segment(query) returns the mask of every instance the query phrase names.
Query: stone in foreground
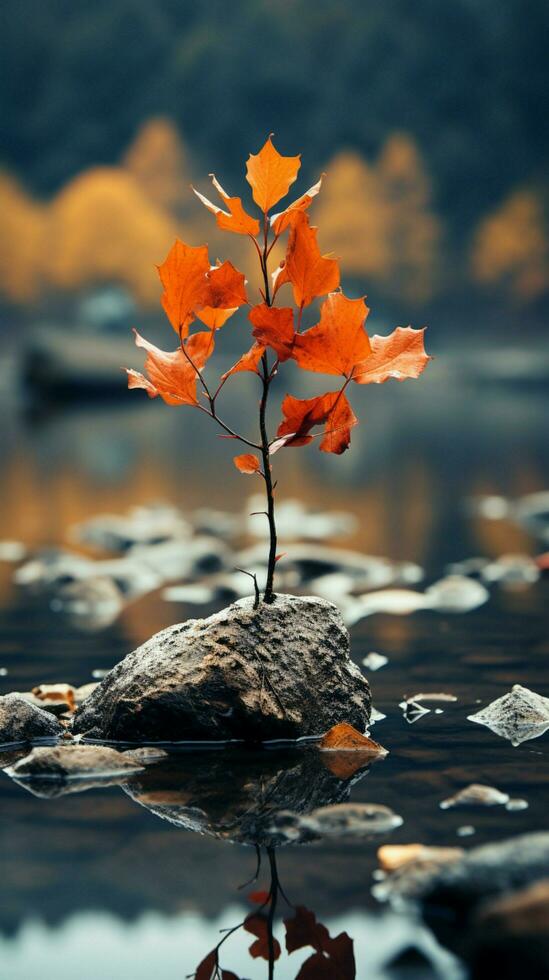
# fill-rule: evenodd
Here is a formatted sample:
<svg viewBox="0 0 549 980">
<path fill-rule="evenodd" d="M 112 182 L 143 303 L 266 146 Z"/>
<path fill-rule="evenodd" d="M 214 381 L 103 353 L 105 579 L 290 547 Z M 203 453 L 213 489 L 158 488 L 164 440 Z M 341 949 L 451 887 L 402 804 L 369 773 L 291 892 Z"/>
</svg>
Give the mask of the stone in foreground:
<svg viewBox="0 0 549 980">
<path fill-rule="evenodd" d="M 242 739 L 252 741 L 320 735 L 342 720 L 363 731 L 368 723 L 371 703 L 369 684 L 349 657 L 349 636 L 336 606 L 320 598 L 278 595 L 272 604 L 261 603 L 256 610 L 252 598 L 243 599 L 209 618 L 171 626 L 153 637 L 115 666 L 75 715 L 74 731 L 92 738 L 127 741 L 165 741 Z"/>
<path fill-rule="evenodd" d="M 38 738 L 49 738 L 61 735 L 64 730 L 59 721 L 49 713 L 31 703 L 23 695 L 12 693 L 0 697 L 0 744 L 8 744 L 29 741 Z"/>
</svg>

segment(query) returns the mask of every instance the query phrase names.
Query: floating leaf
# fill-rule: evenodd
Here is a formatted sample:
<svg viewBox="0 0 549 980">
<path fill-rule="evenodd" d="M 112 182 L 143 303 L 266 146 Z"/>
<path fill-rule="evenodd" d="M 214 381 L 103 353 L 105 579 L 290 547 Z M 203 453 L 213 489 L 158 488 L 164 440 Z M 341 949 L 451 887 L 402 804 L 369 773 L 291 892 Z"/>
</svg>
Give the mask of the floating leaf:
<svg viewBox="0 0 549 980">
<path fill-rule="evenodd" d="M 378 743 L 358 731 L 350 724 L 344 722 L 335 725 L 324 735 L 319 744 L 320 750 L 358 750 L 362 752 L 366 750 L 372 752 L 372 754 L 387 754 L 387 751 Z"/>
</svg>

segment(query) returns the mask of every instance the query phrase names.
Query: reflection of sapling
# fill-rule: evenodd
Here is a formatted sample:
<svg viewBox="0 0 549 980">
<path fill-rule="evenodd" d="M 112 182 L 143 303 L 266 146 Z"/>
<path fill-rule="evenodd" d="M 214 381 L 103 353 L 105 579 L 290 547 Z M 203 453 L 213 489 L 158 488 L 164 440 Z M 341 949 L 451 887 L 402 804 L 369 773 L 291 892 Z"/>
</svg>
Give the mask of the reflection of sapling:
<svg viewBox="0 0 549 980">
<path fill-rule="evenodd" d="M 261 219 L 250 216 L 244 209 L 240 198 L 228 196 L 214 176 L 212 182 L 224 206 L 219 207 L 197 192 L 197 196 L 214 215 L 220 229 L 249 237 L 254 245 L 262 276 L 261 301 L 248 310 L 254 343 L 214 389 L 201 374 L 213 351 L 215 334 L 240 306 L 249 305 L 244 276 L 228 261 L 211 266 L 206 245 L 195 247 L 176 241 L 158 272 L 164 289 L 161 303 L 180 341 L 177 350 L 164 352 L 136 334 L 136 344 L 147 352 L 145 366 L 148 377 L 128 369 L 129 388 L 144 388 L 151 397 L 160 396 L 168 405 L 193 405 L 213 418 L 225 432 L 251 450 L 234 458 L 235 466 L 244 474 L 259 474 L 265 481 L 270 538 L 269 562 L 264 601 L 272 602 L 277 549 L 271 457 L 279 449 L 311 443 L 315 427 L 322 427 L 320 450 L 341 455 L 350 445 L 350 430 L 357 422 L 346 394 L 349 383 L 365 384 L 419 377 L 429 359 L 423 347 L 423 330 L 397 327 L 388 337 L 368 336 L 364 324 L 369 311 L 363 298 L 350 299 L 339 289 L 340 275 L 337 259 L 320 254 L 315 231 L 305 213 L 320 189 L 321 180 L 277 215 L 268 215 L 296 180 L 301 158 L 280 156 L 269 138 L 259 153 L 248 158 L 247 176 Z M 266 412 L 270 386 L 282 363 L 292 359 L 303 370 L 338 376 L 344 380 L 335 389 L 305 400 L 286 395 L 282 404 L 283 419 L 273 440 L 267 436 Z M 227 379 L 242 371 L 253 371 L 260 378 L 259 437 L 249 438 L 235 432 L 218 415 L 217 399 Z M 301 333 L 303 308 L 325 295 L 317 325 Z M 288 231 L 286 258 L 276 270 L 269 271 L 269 258 L 275 242 Z M 292 286 L 294 306 L 274 306 L 285 283 Z M 208 329 L 188 334 L 197 319 Z"/>
</svg>

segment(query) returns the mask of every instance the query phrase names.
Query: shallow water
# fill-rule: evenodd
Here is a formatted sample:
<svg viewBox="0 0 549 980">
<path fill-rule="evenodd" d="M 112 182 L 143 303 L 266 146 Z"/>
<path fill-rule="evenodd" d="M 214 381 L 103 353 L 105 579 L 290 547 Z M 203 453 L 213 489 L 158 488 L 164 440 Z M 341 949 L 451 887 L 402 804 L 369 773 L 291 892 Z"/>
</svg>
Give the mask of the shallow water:
<svg viewBox="0 0 549 980">
<path fill-rule="evenodd" d="M 454 965 L 416 925 L 380 906 L 370 894 L 377 847 L 387 841 L 470 846 L 545 827 L 549 796 L 549 733 L 516 747 L 466 717 L 519 683 L 549 697 L 545 665 L 549 649 L 549 588 L 546 579 L 513 592 L 494 585 L 487 605 L 461 616 L 425 611 L 406 616 L 374 615 L 351 628 L 353 657 L 359 662 L 371 650 L 388 656 L 388 665 L 369 675 L 376 707 L 388 717 L 374 725 L 373 734 L 390 752 L 352 787 L 351 800 L 385 804 L 403 817 L 403 825 L 388 835 L 353 842 L 329 841 L 278 849 L 278 872 L 291 903 L 310 907 L 335 935 L 345 929 L 354 940 L 358 976 L 372 980 L 412 974 L 389 971 L 389 960 L 410 943 L 424 945 L 441 977 L 454 976 Z M 217 941 L 220 927 L 236 924 L 250 909 L 238 887 L 254 874 L 254 848 L 198 834 L 164 821 L 117 786 L 47 800 L 36 797 L 1 773 L 0 786 L 0 974 L 10 980 L 52 979 L 69 966 L 86 980 L 108 976 L 136 980 L 154 973 L 159 980 L 190 974 Z M 295 496 L 319 508 L 348 510 L 359 517 L 359 531 L 340 545 L 423 565 L 427 584 L 441 577 L 445 564 L 475 555 L 495 557 L 510 551 L 536 555 L 548 547 L 511 523 L 470 516 L 463 504 L 469 495 L 491 493 L 514 497 L 549 487 L 546 432 L 547 402 L 541 394 L 484 386 L 462 388 L 439 369 L 425 385 L 387 386 L 359 402 L 364 424 L 353 433 L 353 450 L 340 459 L 328 459 L 313 450 L 280 452 L 276 458 L 281 498 Z M 204 505 L 239 511 L 252 484 L 230 470 L 231 447 L 210 433 L 207 421 L 143 401 L 98 407 L 70 405 L 25 417 L 9 402 L 4 412 L 0 537 L 20 540 L 30 546 L 64 543 L 70 524 L 103 511 L 120 513 L 132 505 L 162 498 L 189 510 Z M 158 592 L 128 605 L 114 624 L 100 632 L 80 632 L 51 610 L 43 597 L 26 594 L 11 583 L 14 565 L 0 562 L 0 669 L 0 691 L 25 690 L 41 682 L 88 683 L 95 669 L 107 669 L 156 630 L 172 622 L 215 610 L 165 602 Z M 511 813 L 502 808 L 440 810 L 438 803 L 469 782 L 485 783 L 527 800 L 529 808 Z M 239 930 L 225 945 L 224 968 L 253 979 L 267 976 L 267 965 L 247 955 L 252 937 Z M 456 703 L 430 704 L 431 712 L 409 725 L 397 704 L 418 691 L 446 691 L 458 697 Z M 277 962 L 276 978 L 295 978 L 305 954 L 298 952 Z M 222 817 L 230 794 L 219 779 L 212 786 L 214 813 Z M 212 754 L 192 758 L 207 783 Z M 174 788 L 186 788 L 186 760 Z M 474 835 L 460 838 L 457 831 L 472 824 Z M 235 402 L 232 417 L 246 414 Z M 268 878 L 264 863 L 260 888 Z"/>
</svg>

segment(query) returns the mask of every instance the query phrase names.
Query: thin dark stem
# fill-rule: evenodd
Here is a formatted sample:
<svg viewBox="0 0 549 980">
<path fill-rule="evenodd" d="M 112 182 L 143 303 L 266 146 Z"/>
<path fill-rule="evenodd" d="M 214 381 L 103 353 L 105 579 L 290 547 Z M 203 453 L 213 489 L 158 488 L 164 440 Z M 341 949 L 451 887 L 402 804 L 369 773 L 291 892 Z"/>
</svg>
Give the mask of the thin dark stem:
<svg viewBox="0 0 549 980">
<path fill-rule="evenodd" d="M 279 886 L 275 852 L 270 846 L 267 850 L 270 865 L 271 875 L 271 900 L 268 913 L 268 931 L 269 966 L 268 980 L 273 980 L 274 976 L 275 955 L 274 932 L 274 924 Z"/>
<path fill-rule="evenodd" d="M 276 560 L 277 539 L 274 502 L 274 492 L 270 459 L 269 440 L 266 424 L 266 412 L 270 385 L 274 374 L 269 369 L 267 356 L 265 352 L 262 357 L 262 394 L 260 403 L 259 416 L 263 470 L 267 500 L 267 513 L 270 536 L 270 542 L 264 599 L 265 603 L 273 603 L 275 596 L 273 585 Z M 265 215 L 264 222 L 264 245 L 261 260 L 261 268 L 263 274 L 265 303 L 271 306 L 267 260 L 269 246 L 268 239 L 268 220 Z"/>
</svg>

